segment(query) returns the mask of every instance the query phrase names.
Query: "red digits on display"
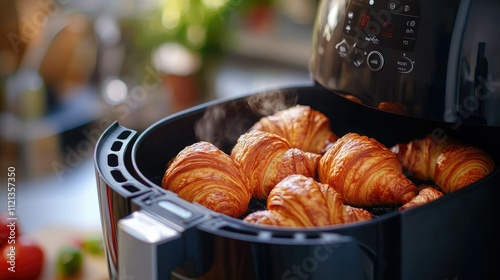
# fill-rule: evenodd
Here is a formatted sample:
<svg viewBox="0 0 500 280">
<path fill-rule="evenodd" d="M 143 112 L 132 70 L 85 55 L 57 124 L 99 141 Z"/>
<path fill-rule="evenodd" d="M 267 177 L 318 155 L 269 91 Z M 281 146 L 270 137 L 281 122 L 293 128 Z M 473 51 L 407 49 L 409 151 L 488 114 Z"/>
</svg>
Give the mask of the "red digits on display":
<svg viewBox="0 0 500 280">
<path fill-rule="evenodd" d="M 393 36 L 393 32 L 394 24 L 395 23 L 391 22 L 390 23 L 384 22 L 382 31 L 380 35 L 387 38 L 392 38 Z"/>
</svg>

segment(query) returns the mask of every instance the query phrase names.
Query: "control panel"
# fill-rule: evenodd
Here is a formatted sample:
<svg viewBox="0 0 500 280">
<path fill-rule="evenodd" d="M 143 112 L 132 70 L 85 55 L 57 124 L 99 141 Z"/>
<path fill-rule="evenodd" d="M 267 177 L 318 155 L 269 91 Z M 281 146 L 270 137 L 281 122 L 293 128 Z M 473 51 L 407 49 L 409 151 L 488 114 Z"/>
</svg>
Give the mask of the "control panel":
<svg viewBox="0 0 500 280">
<path fill-rule="evenodd" d="M 417 39 L 418 30 L 420 21 L 420 6 L 418 0 L 352 0 L 348 5 L 344 17 L 343 32 L 344 36 L 342 40 L 336 44 L 336 49 L 340 57 L 344 58 L 356 67 L 367 67 L 375 72 L 382 70 L 386 65 L 386 56 L 396 57 L 396 62 L 389 66 L 391 69 L 399 73 L 404 74 L 412 72 L 415 63 L 408 54 L 414 51 Z"/>
</svg>

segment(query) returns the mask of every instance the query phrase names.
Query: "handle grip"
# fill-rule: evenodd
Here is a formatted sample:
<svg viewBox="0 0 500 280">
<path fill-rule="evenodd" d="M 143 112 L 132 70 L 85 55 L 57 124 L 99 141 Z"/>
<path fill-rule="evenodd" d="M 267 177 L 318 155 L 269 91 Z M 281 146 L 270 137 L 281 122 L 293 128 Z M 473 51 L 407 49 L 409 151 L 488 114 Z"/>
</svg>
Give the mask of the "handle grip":
<svg viewBox="0 0 500 280">
<path fill-rule="evenodd" d="M 119 274 L 117 279 L 169 279 L 171 271 L 180 265 L 184 259 L 183 240 L 180 232 L 165 224 L 158 221 L 145 211 L 140 210 L 119 221 L 118 242 L 119 247 L 118 270 Z"/>
<path fill-rule="evenodd" d="M 119 249 L 118 262 L 119 279 L 126 276 L 135 276 L 141 279 L 170 279 L 171 273 L 177 268 L 189 261 L 190 271 L 193 275 L 201 275 L 207 270 L 211 262 L 207 257 L 204 241 L 200 240 L 199 232 L 197 227 L 204 222 L 214 218 L 206 209 L 196 204 L 190 203 L 181 199 L 174 193 L 164 190 L 156 190 L 133 199 L 133 203 L 140 209 L 118 222 L 118 245 Z"/>
</svg>

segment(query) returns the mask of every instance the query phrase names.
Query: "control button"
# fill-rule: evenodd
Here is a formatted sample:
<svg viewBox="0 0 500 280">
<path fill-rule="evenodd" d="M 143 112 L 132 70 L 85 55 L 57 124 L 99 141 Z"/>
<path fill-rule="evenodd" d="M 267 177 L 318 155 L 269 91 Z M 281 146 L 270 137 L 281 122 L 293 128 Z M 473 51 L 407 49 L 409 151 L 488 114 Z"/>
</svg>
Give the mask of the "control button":
<svg viewBox="0 0 500 280">
<path fill-rule="evenodd" d="M 378 71 L 381 70 L 384 65 L 384 59 L 381 53 L 377 51 L 373 51 L 369 53 L 367 57 L 367 63 L 370 69 L 374 71 Z"/>
<path fill-rule="evenodd" d="M 411 61 L 408 57 L 404 56 L 399 59 L 398 59 L 396 63 L 397 65 L 397 71 L 404 74 L 409 73 L 413 70 L 413 61 Z"/>
<path fill-rule="evenodd" d="M 362 65 L 365 59 L 365 55 L 363 50 L 356 46 L 356 43 L 351 50 L 349 54 L 349 58 L 353 61 L 354 66 L 359 67 Z"/>
<path fill-rule="evenodd" d="M 404 37 L 400 42 L 399 48 L 403 50 L 410 51 L 414 49 L 416 44 L 416 38 Z"/>
<path fill-rule="evenodd" d="M 345 39 L 344 40 L 337 44 L 336 47 L 336 48 L 338 52 L 339 56 L 344 58 L 348 55 L 350 47 L 348 43 L 347 43 Z"/>
<path fill-rule="evenodd" d="M 391 0 L 390 2 L 389 0 L 388 7 L 391 11 L 395 11 L 399 6 L 398 5 L 399 1 L 397 1 Z"/>
<path fill-rule="evenodd" d="M 389 0 L 387 4 L 387 8 L 391 13 L 395 13 L 405 15 L 416 16 L 420 16 L 420 9 L 418 3 L 414 3 L 410 1 L 406 3 L 401 3 L 407 1 L 395 0 Z"/>
</svg>

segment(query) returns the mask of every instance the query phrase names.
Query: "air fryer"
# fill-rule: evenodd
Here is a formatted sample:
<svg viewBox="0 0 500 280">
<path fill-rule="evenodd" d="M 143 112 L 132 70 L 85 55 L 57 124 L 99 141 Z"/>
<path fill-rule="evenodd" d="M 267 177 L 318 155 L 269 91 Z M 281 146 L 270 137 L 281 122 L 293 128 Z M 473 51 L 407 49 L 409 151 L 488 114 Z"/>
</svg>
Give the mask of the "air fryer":
<svg viewBox="0 0 500 280">
<path fill-rule="evenodd" d="M 495 77 L 498 58 L 491 51 L 497 43 L 491 19 L 500 11 L 498 2 L 486 0 L 482 1 L 379 0 L 331 0 L 320 2 L 313 35 L 310 69 L 314 82 L 309 86 L 277 89 L 212 101 L 169 116 L 139 132 L 114 123 L 104 132 L 96 146 L 95 161 L 101 218 L 110 278 L 115 279 L 461 279 L 500 279 L 495 260 L 500 259 L 500 220 L 493 215 L 499 193 L 500 172 L 498 167 L 489 175 L 472 185 L 414 209 L 399 211 L 394 207 L 377 207 L 369 209 L 375 218 L 366 222 L 316 228 L 282 228 L 250 224 L 212 211 L 200 205 L 185 201 L 159 186 L 168 161 L 186 146 L 201 140 L 210 141 L 228 154 L 240 135 L 266 113 L 262 109 L 290 107 L 296 104 L 307 105 L 323 113 L 330 119 L 332 130 L 339 135 L 354 132 L 372 137 L 388 147 L 431 134 L 441 137 L 452 137 L 481 148 L 492 156 L 497 166 L 500 160 L 498 105 Z M 249 211 L 263 208 L 262 202 L 251 200 Z"/>
</svg>

